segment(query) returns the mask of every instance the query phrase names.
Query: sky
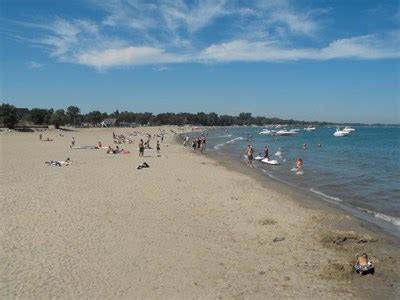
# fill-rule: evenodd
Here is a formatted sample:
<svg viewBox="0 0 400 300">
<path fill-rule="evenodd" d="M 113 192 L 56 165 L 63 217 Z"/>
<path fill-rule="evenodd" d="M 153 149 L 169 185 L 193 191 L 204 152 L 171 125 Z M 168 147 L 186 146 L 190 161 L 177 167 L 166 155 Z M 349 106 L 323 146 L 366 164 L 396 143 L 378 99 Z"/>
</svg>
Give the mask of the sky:
<svg viewBox="0 0 400 300">
<path fill-rule="evenodd" d="M 83 113 L 95 110 L 110 112 L 125 110 L 139 112 L 212 112 L 235 115 L 241 112 L 250 112 L 256 116 L 261 116 L 337 122 L 400 123 L 400 0 L 205 0 L 201 1 L 165 0 L 0 0 L 0 101 L 21 107 L 64 108 L 70 105 L 77 105 Z"/>
</svg>

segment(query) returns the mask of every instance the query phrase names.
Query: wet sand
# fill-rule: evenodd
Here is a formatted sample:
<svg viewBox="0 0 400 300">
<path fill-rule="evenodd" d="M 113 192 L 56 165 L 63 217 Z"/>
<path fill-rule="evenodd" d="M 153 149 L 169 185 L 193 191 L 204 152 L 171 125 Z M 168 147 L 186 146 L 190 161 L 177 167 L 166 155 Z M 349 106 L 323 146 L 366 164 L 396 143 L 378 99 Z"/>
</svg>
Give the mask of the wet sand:
<svg viewBox="0 0 400 300">
<path fill-rule="evenodd" d="M 0 292 L 2 298 L 48 298 L 53 297 L 116 298 L 270 298 L 395 298 L 399 293 L 399 276 L 398 245 L 378 232 L 364 227 L 363 223 L 339 211 L 324 205 L 312 205 L 300 195 L 277 184 L 255 180 L 252 175 L 235 171 L 222 162 L 203 155 L 196 155 L 175 142 L 169 127 L 164 127 L 168 133 L 165 143 L 161 145 L 161 158 L 153 150 L 145 151 L 145 158 L 138 158 L 137 145 L 141 135 L 134 137 L 134 144 L 120 146 L 132 152 L 126 155 L 107 155 L 104 150 L 71 150 L 68 146 L 73 135 L 78 145 L 94 145 L 100 140 L 105 146 L 112 145 L 112 129 L 83 129 L 63 132 L 62 138 L 56 130 L 44 132 L 43 136 L 53 138 L 54 142 L 39 142 L 39 133 L 1 132 L 1 258 L 2 262 Z M 350 271 L 356 254 L 367 251 L 378 267 L 375 276 L 358 277 Z M 47 167 L 43 161 L 54 159 L 63 160 L 69 156 L 74 163 L 66 167 Z M 139 131 L 157 134 L 159 127 L 132 129 L 115 129 L 116 133 Z M 136 166 L 146 161 L 151 167 L 137 171 Z M 285 237 L 283 241 L 273 242 L 275 237 Z"/>
</svg>

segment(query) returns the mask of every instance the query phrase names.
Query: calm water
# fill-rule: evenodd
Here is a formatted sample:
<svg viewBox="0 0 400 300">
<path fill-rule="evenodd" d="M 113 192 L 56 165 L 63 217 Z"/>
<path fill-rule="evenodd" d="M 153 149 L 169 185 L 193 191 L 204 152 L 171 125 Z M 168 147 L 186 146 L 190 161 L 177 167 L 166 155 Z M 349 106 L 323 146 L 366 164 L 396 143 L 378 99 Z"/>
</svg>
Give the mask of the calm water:
<svg viewBox="0 0 400 300">
<path fill-rule="evenodd" d="M 244 127 L 240 128 L 216 129 L 207 131 L 208 139 L 207 148 L 221 155 L 228 155 L 239 160 L 244 160 L 244 150 L 249 143 L 253 145 L 256 154 L 261 153 L 267 144 L 269 148 L 270 159 L 276 159 L 281 163 L 276 167 L 259 162 L 255 164 L 258 170 L 262 172 L 267 176 L 273 177 L 294 186 L 307 190 L 324 198 L 358 210 L 391 224 L 400 231 L 400 128 L 393 128 L 355 127 L 356 131 L 351 133 L 349 137 L 333 137 L 335 128 L 318 128 L 313 133 L 302 130 L 295 136 L 281 137 L 262 135 L 258 133 L 264 128 L 254 127 Z M 303 158 L 303 175 L 298 175 L 291 170 L 297 157 Z M 253 142 L 246 141 L 251 134 Z M 301 148 L 304 143 L 308 145 L 307 149 Z M 323 147 L 317 147 L 319 143 Z"/>
</svg>

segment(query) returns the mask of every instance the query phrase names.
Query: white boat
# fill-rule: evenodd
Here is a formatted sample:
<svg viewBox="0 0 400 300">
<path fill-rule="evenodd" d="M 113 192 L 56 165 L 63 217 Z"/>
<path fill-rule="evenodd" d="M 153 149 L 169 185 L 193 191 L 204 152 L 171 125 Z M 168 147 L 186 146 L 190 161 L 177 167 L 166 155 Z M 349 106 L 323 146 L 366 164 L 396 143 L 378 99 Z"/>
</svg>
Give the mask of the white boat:
<svg viewBox="0 0 400 300">
<path fill-rule="evenodd" d="M 309 126 L 306 128 L 303 129 L 306 131 L 315 131 L 316 129 L 316 127 Z"/>
<path fill-rule="evenodd" d="M 349 132 L 343 130 L 337 129 L 333 135 L 336 137 L 345 137 L 349 135 Z"/>
<path fill-rule="evenodd" d="M 347 126 L 342 130 L 348 132 L 350 132 L 348 133 L 355 131 L 355 129 L 348 126 Z"/>
<path fill-rule="evenodd" d="M 300 129 L 294 128 L 296 129 L 290 129 L 290 132 L 296 132 L 296 133 L 300 132 Z"/>
<path fill-rule="evenodd" d="M 294 131 L 282 130 L 280 130 L 275 133 L 275 134 L 279 136 L 292 136 L 298 134 L 298 132 Z"/>
<path fill-rule="evenodd" d="M 272 131 L 267 129 L 264 129 L 260 132 L 258 133 L 261 135 L 269 135 L 273 132 Z"/>
</svg>

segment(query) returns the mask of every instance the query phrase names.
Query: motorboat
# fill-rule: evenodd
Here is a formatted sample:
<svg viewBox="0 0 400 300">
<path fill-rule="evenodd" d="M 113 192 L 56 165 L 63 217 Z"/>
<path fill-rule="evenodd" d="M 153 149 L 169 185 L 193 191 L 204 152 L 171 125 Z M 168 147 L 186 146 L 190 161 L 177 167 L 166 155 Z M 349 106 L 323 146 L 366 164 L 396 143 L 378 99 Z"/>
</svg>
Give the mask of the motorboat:
<svg viewBox="0 0 400 300">
<path fill-rule="evenodd" d="M 300 129 L 294 128 L 296 129 L 290 129 L 290 132 L 296 132 L 296 133 L 300 132 Z"/>
<path fill-rule="evenodd" d="M 286 130 L 280 130 L 275 133 L 275 134 L 279 136 L 292 136 L 298 134 L 298 132 L 289 130 L 290 131 Z"/>
<path fill-rule="evenodd" d="M 336 137 L 345 137 L 349 135 L 350 133 L 346 131 L 338 129 L 333 133 L 335 134 L 332 134 Z"/>
<path fill-rule="evenodd" d="M 260 132 L 258 133 L 261 135 L 269 135 L 273 132 L 272 131 L 268 129 L 264 129 Z"/>
<path fill-rule="evenodd" d="M 306 131 L 315 131 L 316 129 L 316 127 L 309 126 L 306 128 L 303 129 Z"/>
<path fill-rule="evenodd" d="M 342 130 L 348 132 L 350 132 L 348 133 L 355 131 L 355 129 L 348 126 L 347 126 Z"/>
</svg>

